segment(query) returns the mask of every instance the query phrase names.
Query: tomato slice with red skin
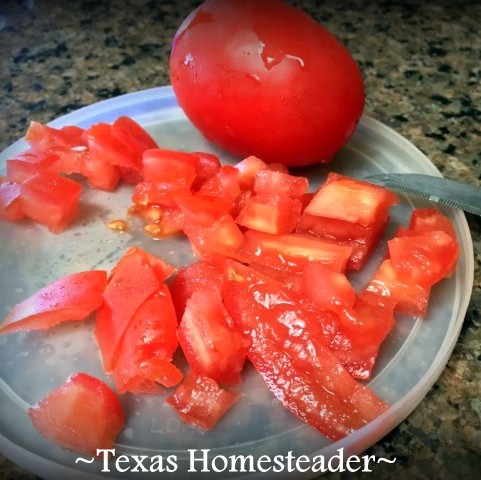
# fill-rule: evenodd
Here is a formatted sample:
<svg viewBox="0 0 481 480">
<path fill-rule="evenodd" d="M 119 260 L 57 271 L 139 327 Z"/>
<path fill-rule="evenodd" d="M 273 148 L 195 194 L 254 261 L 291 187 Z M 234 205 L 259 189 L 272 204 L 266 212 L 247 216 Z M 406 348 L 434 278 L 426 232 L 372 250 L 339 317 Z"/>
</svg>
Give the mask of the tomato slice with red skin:
<svg viewBox="0 0 481 480">
<path fill-rule="evenodd" d="M 98 311 L 95 328 L 95 335 L 102 356 L 105 373 L 111 373 L 115 363 L 119 344 L 125 331 L 139 307 L 151 296 L 160 290 L 164 281 L 175 271 L 173 267 L 154 257 L 147 252 L 137 247 L 131 247 L 123 256 L 112 271 L 109 281 L 104 293 L 104 302 Z"/>
<path fill-rule="evenodd" d="M 7 177 L 0 177 L 0 219 L 15 222 L 13 221 L 18 221 L 25 217 L 22 209 L 20 200 L 21 190 L 21 186 L 16 183 L 10 182 Z"/>
<path fill-rule="evenodd" d="M 182 211 L 184 215 L 185 224 L 208 227 L 209 226 L 223 216 L 229 213 L 231 206 L 228 202 L 224 202 L 217 197 L 209 195 L 201 195 L 195 194 L 193 195 L 179 195 L 175 197 L 175 203 Z"/>
<path fill-rule="evenodd" d="M 229 409 L 233 407 L 240 397 L 239 394 L 222 389 L 214 380 L 202 375 L 197 375 L 190 371 L 181 384 L 175 390 L 173 394 L 166 399 L 166 402 L 173 407 L 181 419 L 185 422 L 196 427 L 206 430 L 212 429 Z"/>
<path fill-rule="evenodd" d="M 118 398 L 106 383 L 81 371 L 72 375 L 60 386 L 28 409 L 28 414 L 36 430 L 44 437 L 54 442 L 63 448 L 83 454 L 96 456 L 98 449 L 111 449 L 117 436 L 123 428 L 125 423 L 125 416 L 123 408 Z"/>
<path fill-rule="evenodd" d="M 338 440 L 363 426 L 386 410 L 388 406 L 369 389 L 352 378 L 318 335 L 310 317 L 299 302 L 292 298 L 282 284 L 247 267 L 230 261 L 226 267 L 223 291 L 224 303 L 238 329 L 253 340 L 247 356 L 264 379 L 272 392 L 290 411 L 331 439 Z"/>
<path fill-rule="evenodd" d="M 331 172 L 304 210 L 307 214 L 341 220 L 366 226 L 372 225 L 386 220 L 388 216 L 388 209 L 399 202 L 398 197 L 391 190 L 363 181 Z"/>
<path fill-rule="evenodd" d="M 456 233 L 453 225 L 450 219 L 434 208 L 420 208 L 412 211 L 408 231 L 410 235 L 417 235 L 434 231 L 442 231 L 449 235 L 454 239 L 456 239 Z"/>
<path fill-rule="evenodd" d="M 236 223 L 250 229 L 271 234 L 287 234 L 292 232 L 297 225 L 300 219 L 302 205 L 300 201 L 285 195 L 265 193 L 251 196 L 245 200 L 245 202 L 236 219 Z"/>
<path fill-rule="evenodd" d="M 20 198 L 21 208 L 25 216 L 40 224 L 44 225 L 53 233 L 57 234 L 66 229 L 68 225 L 72 223 L 78 214 L 78 207 L 79 199 L 82 189 L 80 184 L 70 179 L 55 174 L 41 173 L 37 173 L 23 182 L 21 185 L 21 194 Z"/>
<path fill-rule="evenodd" d="M 45 286 L 20 303 L 13 307 L 0 326 L 0 335 L 23 331 L 46 329 L 65 321 L 82 320 L 86 318 L 103 303 L 103 293 L 107 283 L 107 272 L 100 269 L 72 274 L 65 276 Z"/>
<path fill-rule="evenodd" d="M 167 388 L 179 383 L 183 376 L 181 372 L 172 362 L 172 358 L 178 346 L 177 333 L 177 320 L 170 293 L 166 285 L 162 285 L 159 290 L 151 296 L 137 309 L 125 330 L 119 343 L 115 363 L 113 367 L 113 375 L 117 391 L 121 393 L 129 392 L 134 393 L 148 393 L 155 390 L 155 384 L 159 383 Z"/>
<path fill-rule="evenodd" d="M 222 302 L 220 291 L 210 291 L 203 289 L 194 291 L 188 300 L 179 326 L 178 335 L 180 345 L 190 367 L 195 373 L 207 376 L 220 384 L 237 384 L 242 382 L 241 373 L 250 341 L 233 328 L 232 321 Z"/>
<path fill-rule="evenodd" d="M 341 272 L 345 271 L 347 263 L 352 251 L 351 247 L 340 245 L 310 236 L 298 234 L 273 235 L 248 229 L 244 235 L 245 241 L 244 250 L 253 258 L 251 262 L 294 273 L 301 272 L 309 262 L 318 262 L 327 265 L 332 269 Z"/>
<path fill-rule="evenodd" d="M 222 273 L 213 266 L 205 262 L 200 261 L 180 268 L 172 282 L 169 284 L 169 288 L 178 319 L 180 320 L 184 313 L 187 301 L 192 295 L 196 291 L 206 290 L 212 292 L 220 292 L 222 281 Z"/>
</svg>

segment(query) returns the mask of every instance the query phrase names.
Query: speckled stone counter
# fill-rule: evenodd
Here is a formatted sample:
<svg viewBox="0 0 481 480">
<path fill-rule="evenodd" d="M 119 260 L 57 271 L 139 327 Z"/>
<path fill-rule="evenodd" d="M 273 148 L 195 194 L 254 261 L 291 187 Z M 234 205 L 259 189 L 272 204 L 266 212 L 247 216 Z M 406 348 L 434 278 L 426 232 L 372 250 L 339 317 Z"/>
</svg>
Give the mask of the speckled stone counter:
<svg viewBox="0 0 481 480">
<path fill-rule="evenodd" d="M 350 50 L 364 73 L 367 94 L 366 113 L 393 128 L 422 150 L 447 177 L 481 185 L 481 35 L 481 3 L 468 1 L 399 2 L 395 1 L 366 2 L 350 0 L 344 2 L 299 0 L 299 5 L 328 27 Z M 43 0 L 5 1 L 0 2 L 0 151 L 23 134 L 30 120 L 45 122 L 99 100 L 169 83 L 168 58 L 171 41 L 178 25 L 195 4 L 187 0 L 157 1 L 152 0 L 100 1 L 84 0 L 69 2 Z M 443 479 L 478 478 L 481 466 L 481 218 L 467 215 L 474 245 L 475 265 L 474 289 L 460 336 L 446 369 L 422 402 L 407 419 L 369 450 L 370 454 L 398 459 L 395 464 L 379 464 L 369 478 L 398 479 Z M 0 456 L 0 479 L 31 479 L 35 477 Z"/>
</svg>

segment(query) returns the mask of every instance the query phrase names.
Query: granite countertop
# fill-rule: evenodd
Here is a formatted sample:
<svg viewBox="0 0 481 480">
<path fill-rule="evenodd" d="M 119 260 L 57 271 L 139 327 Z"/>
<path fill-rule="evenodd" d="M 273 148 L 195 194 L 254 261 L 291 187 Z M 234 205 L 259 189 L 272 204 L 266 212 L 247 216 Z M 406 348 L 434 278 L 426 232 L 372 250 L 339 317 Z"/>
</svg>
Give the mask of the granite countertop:
<svg viewBox="0 0 481 480">
<path fill-rule="evenodd" d="M 480 38 L 481 4 L 468 1 L 406 2 L 387 0 L 380 2 L 319 2 L 312 0 L 297 0 L 298 4 L 326 26 L 348 47 L 363 71 L 367 93 L 366 113 L 396 130 L 424 152 L 446 177 L 481 185 L 481 137 Z M 6 1 L 0 7 L 0 151 L 23 135 L 30 120 L 48 122 L 59 116 L 103 99 L 169 83 L 168 58 L 172 38 L 181 21 L 197 2 L 187 0 L 155 1 L 144 0 L 59 2 L 46 0 Z M 367 453 L 397 459 L 396 464 L 379 464 L 370 477 L 383 479 L 476 478 L 481 467 L 481 218 L 467 215 L 474 245 L 475 267 L 474 287 L 461 334 L 447 366 L 439 379 L 421 403 L 407 419 L 370 449 Z M 31 479 L 35 477 L 0 456 L 0 479 Z"/>
</svg>

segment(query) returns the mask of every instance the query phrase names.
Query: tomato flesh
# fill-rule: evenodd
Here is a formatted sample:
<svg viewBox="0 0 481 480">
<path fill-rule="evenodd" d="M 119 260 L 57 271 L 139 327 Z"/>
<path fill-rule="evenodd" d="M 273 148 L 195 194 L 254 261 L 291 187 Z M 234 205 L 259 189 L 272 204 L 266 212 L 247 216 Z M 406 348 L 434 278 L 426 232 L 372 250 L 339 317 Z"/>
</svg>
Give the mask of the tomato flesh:
<svg viewBox="0 0 481 480">
<path fill-rule="evenodd" d="M 121 403 L 117 397 L 106 383 L 85 373 L 80 372 L 72 375 L 59 387 L 28 409 L 29 416 L 36 430 L 44 437 L 53 441 L 64 448 L 83 454 L 96 456 L 98 449 L 111 449 L 117 436 L 125 425 L 125 415 Z"/>
</svg>

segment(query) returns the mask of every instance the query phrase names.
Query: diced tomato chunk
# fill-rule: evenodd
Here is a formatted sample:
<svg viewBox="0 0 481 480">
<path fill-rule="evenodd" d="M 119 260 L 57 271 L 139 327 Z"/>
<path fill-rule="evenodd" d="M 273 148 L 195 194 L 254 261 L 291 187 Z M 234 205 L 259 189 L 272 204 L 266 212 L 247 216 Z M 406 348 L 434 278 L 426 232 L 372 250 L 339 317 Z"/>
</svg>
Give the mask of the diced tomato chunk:
<svg viewBox="0 0 481 480">
<path fill-rule="evenodd" d="M 388 241 L 389 255 L 391 259 L 392 266 L 400 280 L 429 288 L 444 278 L 451 272 L 457 261 L 459 250 L 456 240 L 443 231 L 432 231 L 420 235 L 410 236 L 396 237 Z"/>
<path fill-rule="evenodd" d="M 179 417 L 187 423 L 205 430 L 210 430 L 217 424 L 222 417 L 240 398 L 238 394 L 220 388 L 215 381 L 203 375 L 199 375 L 189 372 L 182 383 L 178 386 L 173 394 L 165 400 L 176 410 Z"/>
<path fill-rule="evenodd" d="M 44 437 L 54 442 L 63 448 L 87 455 L 97 456 L 97 449 L 111 449 L 117 436 L 123 428 L 125 423 L 125 415 L 121 404 L 118 398 L 106 383 L 85 373 L 77 373 L 70 376 L 64 383 L 41 400 L 28 409 L 28 414 L 36 430 Z"/>
<path fill-rule="evenodd" d="M 217 265 L 222 265 L 225 258 L 229 258 L 244 259 L 244 254 L 239 248 L 244 242 L 244 236 L 238 226 L 230 215 L 226 214 L 216 220 L 209 226 L 205 226 L 193 225 L 186 222 L 184 225 L 184 231 L 190 241 L 195 254 L 201 258 Z"/>
<path fill-rule="evenodd" d="M 194 291 L 200 291 L 204 290 L 212 292 L 220 292 L 222 281 L 222 274 L 213 266 L 205 262 L 200 261 L 180 268 L 172 282 L 169 285 L 169 287 L 178 319 L 180 320 L 183 316 L 187 300 L 191 297 Z"/>
<path fill-rule="evenodd" d="M 194 194 L 196 195 L 180 195 L 175 197 L 175 202 L 184 214 L 185 224 L 202 226 L 207 227 L 223 216 L 229 213 L 230 205 L 220 201 L 217 197 L 202 195 Z"/>
<path fill-rule="evenodd" d="M 301 216 L 300 221 L 296 229 L 298 233 L 310 234 L 320 238 L 340 244 L 352 247 L 352 253 L 347 266 L 347 270 L 360 270 L 366 263 L 370 255 L 384 231 L 387 225 L 387 220 L 382 220 L 369 226 L 365 226 L 347 221 L 313 215 L 304 212 Z"/>
<path fill-rule="evenodd" d="M 109 281 L 104 293 L 104 303 L 98 311 L 95 328 L 95 336 L 101 352 L 105 372 L 111 373 L 115 363 L 120 341 L 126 329 L 140 306 L 150 297 L 161 290 L 163 281 L 167 279 L 176 269 L 154 257 L 145 251 L 137 247 L 131 247 L 123 256 L 112 271 Z"/>
<path fill-rule="evenodd" d="M 302 277 L 302 288 L 308 299 L 315 304 L 316 307 L 323 310 L 331 310 L 337 313 L 349 308 L 352 308 L 356 299 L 356 293 L 353 287 L 347 278 L 343 273 L 336 271 L 321 263 L 308 263 L 304 269 Z"/>
<path fill-rule="evenodd" d="M 416 209 L 412 212 L 409 225 L 409 231 L 411 235 L 417 235 L 435 231 L 442 231 L 449 235 L 454 239 L 456 239 L 456 233 L 453 225 L 450 219 L 434 208 L 419 208 L 421 209 Z"/>
<path fill-rule="evenodd" d="M 103 293 L 107 283 L 107 273 L 101 269 L 72 274 L 65 276 L 42 288 L 25 300 L 13 307 L 0 326 L 0 335 L 16 332 L 42 329 L 46 329 L 65 321 L 82 320 L 86 318 L 103 303 Z"/>
<path fill-rule="evenodd" d="M 253 156 L 249 156 L 233 166 L 240 172 L 238 179 L 239 184 L 243 190 L 251 190 L 254 184 L 254 179 L 258 171 L 267 169 L 268 167 L 266 163 L 258 157 Z"/>
<path fill-rule="evenodd" d="M 300 197 L 306 193 L 309 183 L 306 177 L 290 175 L 291 174 L 266 169 L 257 172 L 254 181 L 253 190 L 258 194 L 262 193 L 287 195 L 293 197 Z"/>
<path fill-rule="evenodd" d="M 327 265 L 334 270 L 341 272 L 345 271 L 347 263 L 352 251 L 351 247 L 340 245 L 310 236 L 298 234 L 278 235 L 273 235 L 248 229 L 244 234 L 245 242 L 245 250 L 254 258 L 252 262 L 278 269 L 300 273 L 309 262 L 317 262 Z"/>
<path fill-rule="evenodd" d="M 241 373 L 250 341 L 234 329 L 229 315 L 223 306 L 220 292 L 203 289 L 193 293 L 186 303 L 186 307 L 179 326 L 178 336 L 179 342 L 190 367 L 195 373 L 208 376 L 220 384 L 236 384 L 241 382 Z"/>
<path fill-rule="evenodd" d="M 21 187 L 19 184 L 11 182 L 5 177 L 4 179 L 0 178 L 0 219 L 11 221 L 20 221 L 24 216 L 20 199 L 21 191 Z"/>
<path fill-rule="evenodd" d="M 380 305 L 387 308 L 393 308 L 396 313 L 401 313 L 413 316 L 425 317 L 427 311 L 430 289 L 425 287 L 401 280 L 398 276 L 393 268 L 391 260 L 387 259 L 381 263 L 378 269 L 361 294 L 361 296 L 364 301 L 373 305 Z"/>
<path fill-rule="evenodd" d="M 246 199 L 243 207 L 240 211 L 236 219 L 238 224 L 251 229 L 272 234 L 287 234 L 292 232 L 299 222 L 301 211 L 301 201 L 281 194 L 257 194 Z"/>
<path fill-rule="evenodd" d="M 178 195 L 191 195 L 191 188 L 196 176 L 195 168 L 190 159 L 189 154 L 181 152 L 174 152 L 157 149 L 145 151 L 143 155 L 143 181 L 138 184 L 135 189 L 132 198 L 134 203 L 140 205 L 145 206 L 149 204 L 175 205 L 174 201 L 174 197 Z"/>
<path fill-rule="evenodd" d="M 53 174 L 62 172 L 59 166 L 59 156 L 51 151 L 47 151 L 27 150 L 7 160 L 7 175 L 10 181 L 15 182 L 22 182 L 34 175 L 36 173 L 44 172 Z"/>
<path fill-rule="evenodd" d="M 236 199 L 241 192 L 238 181 L 239 172 L 233 167 L 229 165 L 221 166 L 216 173 L 202 184 L 197 193 L 201 195 L 213 196 L 223 203 L 229 206 L 229 210 L 233 206 Z"/>
<path fill-rule="evenodd" d="M 305 213 L 329 218 L 333 218 L 359 224 L 365 226 L 372 225 L 387 219 L 389 208 L 398 203 L 398 198 L 393 192 L 385 188 L 367 182 L 344 176 L 332 172 L 321 186 L 305 209 Z"/>
<path fill-rule="evenodd" d="M 43 151 L 61 147 L 61 148 L 70 149 L 73 147 L 82 146 L 86 146 L 86 141 L 84 137 L 84 129 L 76 126 L 66 126 L 58 129 L 47 125 L 43 125 L 37 122 L 33 121 L 30 124 L 25 137 L 26 141 L 35 149 Z"/>
<path fill-rule="evenodd" d="M 63 231 L 77 216 L 79 199 L 82 189 L 81 185 L 74 181 L 59 175 L 43 173 L 37 173 L 23 182 L 21 185 L 21 197 L 20 195 L 21 208 L 25 215 L 32 220 L 45 226 L 53 233 L 57 234 Z"/>
<path fill-rule="evenodd" d="M 134 393 L 148 393 L 153 390 L 154 384 L 159 383 L 167 387 L 174 386 L 182 380 L 182 374 L 179 369 L 172 364 L 172 357 L 178 346 L 177 335 L 177 320 L 170 293 L 167 286 L 162 285 L 158 291 L 148 298 L 134 313 L 119 342 L 117 357 L 113 369 L 113 375 L 118 393 L 123 393 L 127 391 Z"/>
</svg>

